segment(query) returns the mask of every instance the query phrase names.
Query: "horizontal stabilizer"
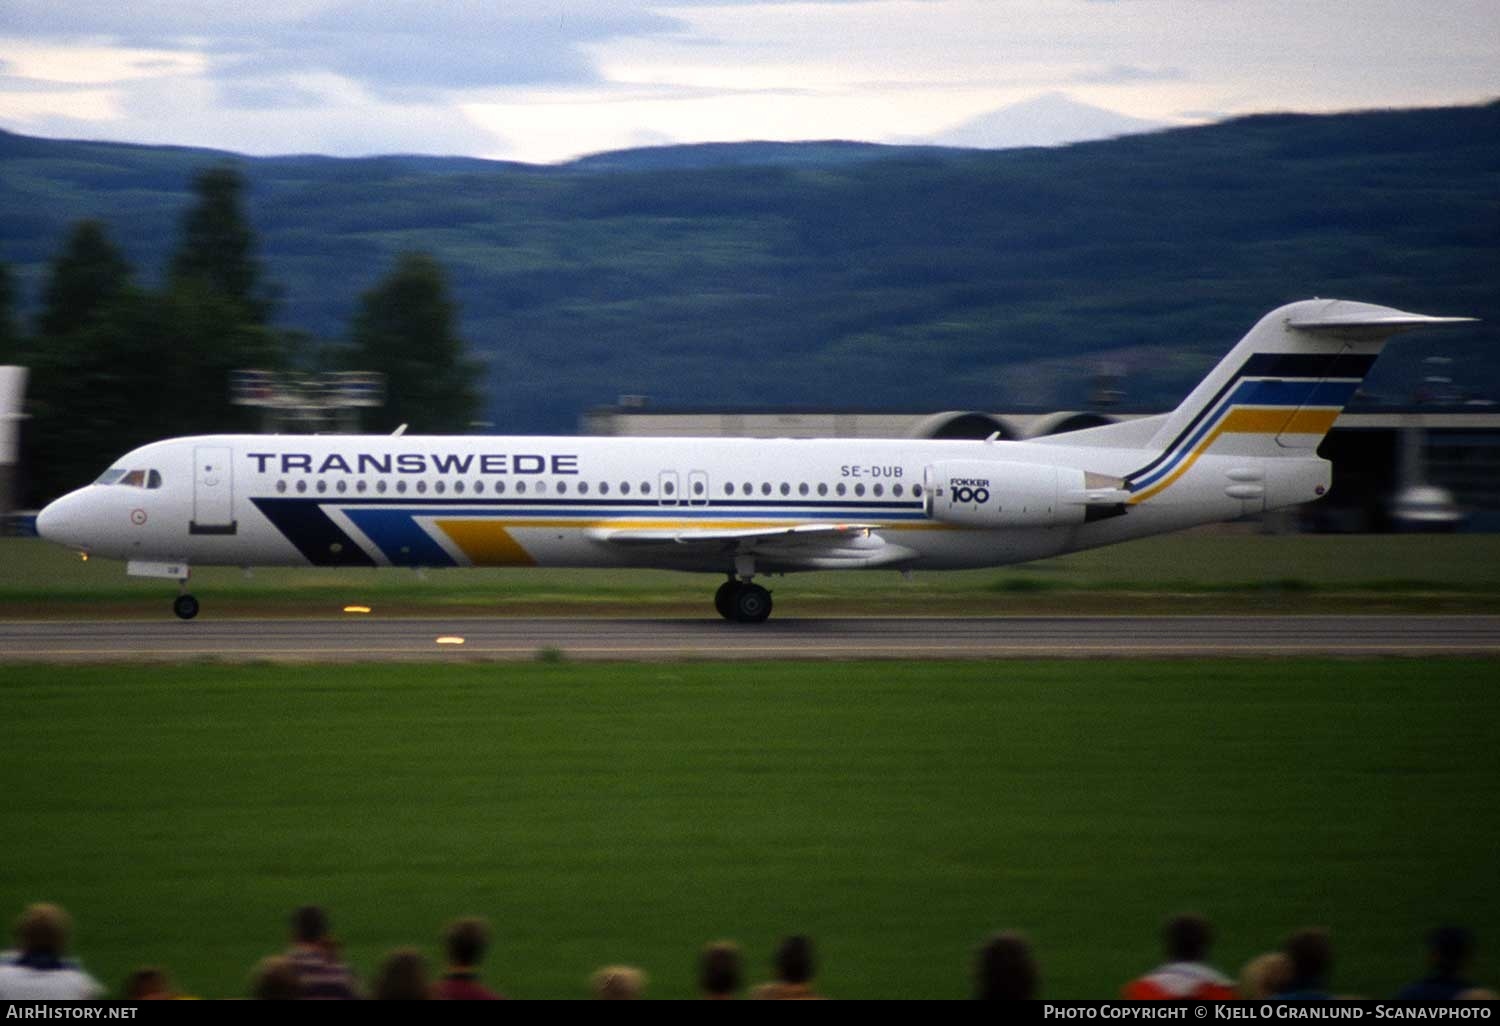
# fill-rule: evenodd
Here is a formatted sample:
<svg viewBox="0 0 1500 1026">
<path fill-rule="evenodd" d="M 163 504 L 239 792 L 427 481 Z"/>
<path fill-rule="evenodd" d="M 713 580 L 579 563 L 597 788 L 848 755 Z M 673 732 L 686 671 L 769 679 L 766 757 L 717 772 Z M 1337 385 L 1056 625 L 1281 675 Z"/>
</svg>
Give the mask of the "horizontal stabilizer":
<svg viewBox="0 0 1500 1026">
<path fill-rule="evenodd" d="M 1295 330 L 1351 340 L 1374 339 L 1383 338 L 1396 333 L 1422 327 L 1475 322 L 1477 318 L 1432 316 L 1360 304 L 1347 304 L 1333 303 L 1330 307 L 1356 306 L 1352 312 L 1318 312 L 1287 320 L 1287 327 Z"/>
</svg>

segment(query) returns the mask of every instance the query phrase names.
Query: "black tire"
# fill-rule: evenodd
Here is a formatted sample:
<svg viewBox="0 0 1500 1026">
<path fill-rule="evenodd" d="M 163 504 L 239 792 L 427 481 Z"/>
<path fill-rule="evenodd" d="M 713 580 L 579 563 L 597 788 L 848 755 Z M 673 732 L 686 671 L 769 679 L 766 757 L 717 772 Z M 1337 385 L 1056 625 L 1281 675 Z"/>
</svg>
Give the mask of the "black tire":
<svg viewBox="0 0 1500 1026">
<path fill-rule="evenodd" d="M 730 580 L 721 585 L 717 590 L 714 597 L 714 606 L 719 615 L 727 620 L 734 618 L 734 594 L 741 586 L 738 581 Z"/>
<path fill-rule="evenodd" d="M 173 611 L 180 619 L 191 620 L 198 614 L 200 606 L 198 601 L 192 594 L 181 594 L 173 601 Z"/>
<path fill-rule="evenodd" d="M 770 592 L 758 585 L 744 584 L 736 591 L 733 598 L 733 607 L 734 621 L 742 623 L 762 623 L 770 616 L 772 609 L 772 600 Z"/>
</svg>

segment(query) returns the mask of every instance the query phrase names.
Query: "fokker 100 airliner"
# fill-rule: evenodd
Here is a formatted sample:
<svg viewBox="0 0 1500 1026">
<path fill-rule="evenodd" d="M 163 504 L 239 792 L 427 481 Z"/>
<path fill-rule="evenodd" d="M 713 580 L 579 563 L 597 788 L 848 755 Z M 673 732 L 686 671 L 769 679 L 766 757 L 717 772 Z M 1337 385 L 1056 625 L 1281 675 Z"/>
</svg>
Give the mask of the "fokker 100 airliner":
<svg viewBox="0 0 1500 1026">
<path fill-rule="evenodd" d="M 727 577 L 715 594 L 715 609 L 729 621 L 759 623 L 771 613 L 771 596 L 755 576 L 824 569 L 934 570 L 999 566 L 1086 549 L 1315 500 L 1329 489 L 1331 467 L 1315 450 L 1393 333 L 1469 318 L 1433 317 L 1350 301 L 1308 300 L 1267 313 L 1172 413 L 1027 441 L 680 439 L 576 437 L 210 435 L 158 441 L 124 455 L 95 482 L 54 501 L 39 514 L 36 528 L 45 539 L 127 562 L 127 573 L 179 580 L 176 614 L 189 620 L 200 606 L 185 589 L 190 567 L 207 565 L 644 567 L 709 572 Z"/>
</svg>

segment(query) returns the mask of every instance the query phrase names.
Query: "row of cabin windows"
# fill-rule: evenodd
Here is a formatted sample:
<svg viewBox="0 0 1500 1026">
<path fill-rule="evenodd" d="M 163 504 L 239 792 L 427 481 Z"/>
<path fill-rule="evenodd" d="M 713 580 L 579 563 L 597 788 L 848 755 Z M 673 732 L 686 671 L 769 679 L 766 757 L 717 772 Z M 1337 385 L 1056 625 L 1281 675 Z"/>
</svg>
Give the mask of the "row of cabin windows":
<svg viewBox="0 0 1500 1026">
<path fill-rule="evenodd" d="M 352 483 L 340 478 L 333 483 L 332 491 L 338 494 L 367 494 L 373 487 L 363 478 Z M 514 481 L 513 493 L 543 495 L 548 493 L 548 481 Z M 393 490 L 386 479 L 377 479 L 373 485 L 374 493 L 383 495 L 391 491 L 403 495 L 408 492 L 408 480 L 395 480 Z M 451 492 L 457 495 L 486 493 L 486 482 L 478 481 L 471 486 L 460 480 L 452 483 Z M 815 485 L 816 494 L 821 497 L 831 494 L 842 497 L 851 493 L 847 483 L 840 482 L 830 487 L 826 482 Z M 303 478 L 291 485 L 283 478 L 276 483 L 276 492 L 284 494 L 290 489 L 302 495 L 309 491 L 309 482 Z M 784 481 L 775 489 L 768 481 L 759 485 L 760 495 L 769 496 L 776 490 L 782 496 L 792 495 L 792 485 Z M 692 496 L 703 497 L 706 491 L 705 481 L 695 479 L 691 484 Z M 430 490 L 427 480 L 417 480 L 410 485 L 415 494 L 424 495 Z M 319 495 L 330 491 L 329 481 L 320 478 L 310 486 Z M 434 494 L 446 494 L 451 487 L 446 481 L 438 480 L 430 486 Z M 552 489 L 555 495 L 569 494 L 569 482 L 557 481 Z M 577 482 L 574 494 L 587 495 L 591 492 L 590 482 Z M 797 494 L 807 498 L 815 488 L 804 482 L 797 486 Z M 906 493 L 903 485 L 897 482 L 889 487 L 892 497 L 901 497 Z M 874 483 L 869 490 L 874 497 L 883 497 L 886 490 L 882 483 Z M 677 487 L 670 480 L 662 483 L 663 495 L 674 496 Z M 625 496 L 632 494 L 632 483 L 622 482 L 616 486 L 619 494 Z M 650 482 L 643 481 L 638 486 L 638 494 L 648 497 L 653 489 Z M 740 494 L 751 497 L 756 490 L 753 484 L 746 482 L 739 487 Z M 866 495 L 866 487 L 862 482 L 852 485 L 852 494 L 858 498 Z M 597 495 L 604 496 L 611 494 L 611 483 L 602 482 L 597 485 Z M 507 493 L 507 481 L 494 482 L 493 494 L 502 495 Z M 731 498 L 736 495 L 736 485 L 727 483 L 724 490 L 725 497 Z M 912 497 L 921 497 L 921 485 L 912 485 L 910 491 Z M 157 482 L 149 487 L 159 487 L 159 475 L 151 471 Z"/>
</svg>

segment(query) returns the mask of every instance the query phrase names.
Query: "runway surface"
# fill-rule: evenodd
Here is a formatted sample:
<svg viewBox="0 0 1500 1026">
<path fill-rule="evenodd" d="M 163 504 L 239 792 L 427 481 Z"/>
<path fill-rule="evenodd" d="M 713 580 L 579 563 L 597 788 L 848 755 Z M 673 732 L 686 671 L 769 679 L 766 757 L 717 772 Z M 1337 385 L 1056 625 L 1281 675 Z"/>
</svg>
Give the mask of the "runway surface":
<svg viewBox="0 0 1500 1026">
<path fill-rule="evenodd" d="M 861 618 L 783 619 L 752 627 L 705 619 L 392 619 L 132 621 L 0 621 L 0 662 L 174 661 L 200 659 L 231 661 L 420 661 L 520 660 L 558 654 L 570 659 L 670 660 L 675 659 L 761 659 L 1106 657 L 1332 655 L 1500 655 L 1500 616 L 1402 616 Z"/>
</svg>

